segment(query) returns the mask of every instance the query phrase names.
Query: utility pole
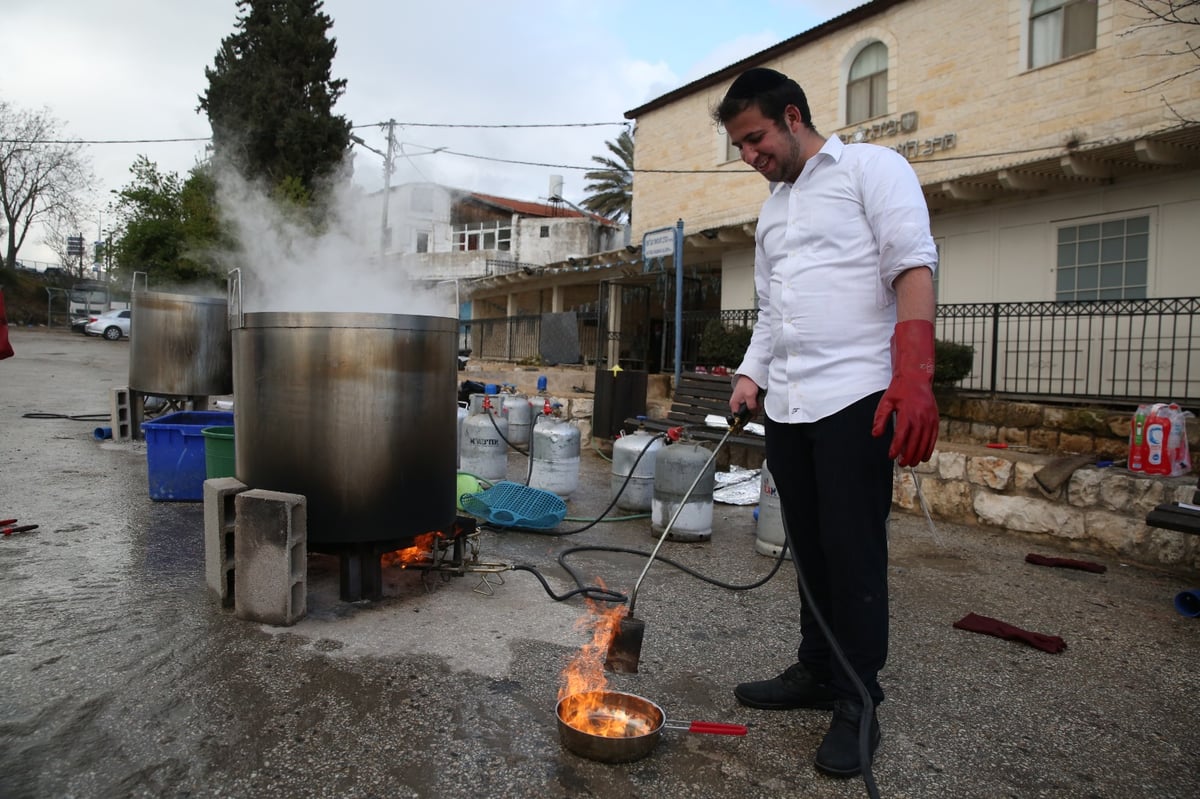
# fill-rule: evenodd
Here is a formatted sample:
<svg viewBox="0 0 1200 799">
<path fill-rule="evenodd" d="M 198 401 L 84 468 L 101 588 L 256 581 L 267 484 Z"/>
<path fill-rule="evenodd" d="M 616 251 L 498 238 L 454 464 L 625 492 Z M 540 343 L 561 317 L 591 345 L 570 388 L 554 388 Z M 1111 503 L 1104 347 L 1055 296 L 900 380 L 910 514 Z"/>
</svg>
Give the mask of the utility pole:
<svg viewBox="0 0 1200 799">
<path fill-rule="evenodd" d="M 384 125 L 386 129 L 387 141 L 386 154 L 384 158 L 383 177 L 383 197 L 380 242 L 380 265 L 384 262 L 389 237 L 388 224 L 388 208 L 390 200 L 390 182 L 393 169 L 393 160 L 395 141 L 394 135 L 395 119 L 390 119 Z"/>
</svg>

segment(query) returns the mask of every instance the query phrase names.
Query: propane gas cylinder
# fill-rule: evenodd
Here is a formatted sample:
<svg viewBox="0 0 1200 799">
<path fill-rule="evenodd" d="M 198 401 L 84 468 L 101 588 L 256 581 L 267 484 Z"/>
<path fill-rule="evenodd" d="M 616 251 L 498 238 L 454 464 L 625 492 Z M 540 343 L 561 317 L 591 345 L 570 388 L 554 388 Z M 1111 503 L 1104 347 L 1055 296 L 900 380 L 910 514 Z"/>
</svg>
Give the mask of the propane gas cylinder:
<svg viewBox="0 0 1200 799">
<path fill-rule="evenodd" d="M 531 421 L 531 429 L 536 426 L 536 422 L 543 416 L 549 416 L 553 414 L 553 402 L 547 395 L 538 395 L 528 396 L 528 402 L 530 407 Z"/>
<path fill-rule="evenodd" d="M 764 458 L 762 465 L 760 481 L 760 499 L 757 520 L 755 549 L 758 554 L 773 557 L 778 557 L 786 541 L 786 535 L 783 523 L 780 497 Z"/>
<path fill-rule="evenodd" d="M 513 445 L 524 445 L 529 443 L 531 431 L 533 414 L 531 406 L 527 397 L 516 392 L 515 386 L 508 385 L 508 391 L 503 395 L 502 412 L 508 419 L 508 442 Z"/>
<path fill-rule="evenodd" d="M 469 410 L 466 403 L 459 402 L 457 406 L 456 468 L 461 468 L 461 454 L 463 426 L 464 421 L 468 418 Z"/>
<path fill-rule="evenodd" d="M 460 469 L 488 481 L 504 480 L 507 473 L 507 446 L 505 442 L 508 432 L 508 421 L 496 407 L 491 396 L 480 394 L 472 394 L 470 400 L 470 413 L 463 423 L 463 435 L 460 454 Z"/>
<path fill-rule="evenodd" d="M 660 537 L 674 516 L 675 521 L 667 535 L 667 539 L 692 542 L 708 540 L 712 534 L 713 496 L 715 485 L 715 464 L 709 461 L 711 451 L 694 442 L 679 442 L 666 447 L 656 455 L 651 516 L 652 535 Z M 689 495 L 688 491 L 698 474 L 702 475 Z"/>
<path fill-rule="evenodd" d="M 531 471 L 528 486 L 551 492 L 565 500 L 577 489 L 579 480 L 581 445 L 581 435 L 577 426 L 561 418 L 557 409 L 553 415 L 539 417 L 533 429 L 531 440 Z"/>
<path fill-rule="evenodd" d="M 633 433 L 619 437 L 613 443 L 611 474 L 611 497 L 616 499 L 617 508 L 637 512 L 649 512 L 652 507 L 656 455 L 663 445 L 661 436 L 654 435 L 642 428 Z"/>
</svg>

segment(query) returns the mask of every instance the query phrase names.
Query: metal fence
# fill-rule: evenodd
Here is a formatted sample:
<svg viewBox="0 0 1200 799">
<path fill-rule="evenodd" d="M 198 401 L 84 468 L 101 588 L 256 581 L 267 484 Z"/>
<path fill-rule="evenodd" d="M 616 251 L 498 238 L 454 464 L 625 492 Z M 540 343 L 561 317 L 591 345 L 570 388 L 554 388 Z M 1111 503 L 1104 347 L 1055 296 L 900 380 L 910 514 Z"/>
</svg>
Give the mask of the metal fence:
<svg viewBox="0 0 1200 799">
<path fill-rule="evenodd" d="M 534 363 L 541 361 L 541 315 L 524 315 L 520 316 L 477 319 L 461 322 L 459 330 L 459 348 L 462 353 L 470 352 L 470 357 L 485 360 Z M 579 349 L 581 362 L 593 362 L 597 349 L 597 313 L 576 313 L 576 321 L 579 338 Z"/>
<path fill-rule="evenodd" d="M 1043 397 L 1128 403 L 1152 401 L 1194 402 L 1200 399 L 1200 298 L 1166 298 L 1160 299 L 1059 302 L 945 304 L 937 310 L 937 338 L 971 346 L 975 356 L 971 374 L 959 383 L 959 387 L 1013 397 Z"/>
<path fill-rule="evenodd" d="M 970 374 L 956 385 L 960 388 L 1009 398 L 1050 399 L 1129 404 L 1152 401 L 1200 402 L 1200 298 L 1058 302 L 971 303 L 939 305 L 936 323 L 937 339 L 971 346 L 974 364 Z M 541 317 L 523 316 L 466 322 L 473 357 L 515 361 L 537 357 Z M 711 320 L 718 320 L 727 328 L 752 326 L 757 318 L 756 309 L 684 313 L 683 318 L 683 366 L 688 369 L 703 363 L 699 351 L 701 335 Z M 586 361 L 596 353 L 598 323 L 594 314 L 580 314 L 580 349 Z M 673 357 L 673 324 L 667 323 L 665 351 L 669 362 Z M 666 363 L 662 371 L 672 371 L 674 363 Z"/>
</svg>

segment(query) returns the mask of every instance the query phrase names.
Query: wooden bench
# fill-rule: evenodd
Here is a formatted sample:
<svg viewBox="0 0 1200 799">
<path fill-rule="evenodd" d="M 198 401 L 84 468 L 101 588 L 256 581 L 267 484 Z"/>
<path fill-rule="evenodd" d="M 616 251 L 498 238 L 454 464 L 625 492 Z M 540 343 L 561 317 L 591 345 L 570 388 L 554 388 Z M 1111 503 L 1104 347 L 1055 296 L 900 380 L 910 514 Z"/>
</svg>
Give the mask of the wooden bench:
<svg viewBox="0 0 1200 799">
<path fill-rule="evenodd" d="M 672 396 L 672 404 L 666 419 L 624 419 L 624 428 L 630 432 L 642 424 L 646 429 L 658 432 L 680 426 L 686 427 L 692 437 L 698 440 L 719 442 L 725 435 L 726 429 L 706 426 L 706 416 L 717 415 L 724 419 L 729 416 L 729 398 L 732 388 L 731 377 L 687 372 L 683 372 Z M 759 449 L 765 448 L 765 440 L 763 436 L 741 431 L 730 436 L 728 443 L 741 445 Z"/>
<path fill-rule="evenodd" d="M 1200 479 L 1197 480 L 1197 487 L 1189 507 L 1174 502 L 1158 504 L 1146 517 L 1145 523 L 1149 526 L 1200 535 L 1200 510 L 1194 509 L 1200 506 Z"/>
</svg>

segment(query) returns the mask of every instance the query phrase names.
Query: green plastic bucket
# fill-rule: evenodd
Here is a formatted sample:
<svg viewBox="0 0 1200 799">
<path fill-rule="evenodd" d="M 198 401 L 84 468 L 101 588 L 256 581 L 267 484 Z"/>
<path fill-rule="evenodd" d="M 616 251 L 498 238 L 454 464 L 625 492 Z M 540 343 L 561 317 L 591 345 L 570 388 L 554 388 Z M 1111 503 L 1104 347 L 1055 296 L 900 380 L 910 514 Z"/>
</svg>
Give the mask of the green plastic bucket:
<svg viewBox="0 0 1200 799">
<path fill-rule="evenodd" d="M 482 483 L 487 482 L 469 472 L 457 471 L 456 498 L 456 505 L 459 510 L 464 510 L 461 499 L 464 494 L 477 494 L 484 490 Z"/>
<path fill-rule="evenodd" d="M 204 440 L 206 479 L 225 477 L 235 477 L 235 459 L 234 428 L 230 426 L 212 426 L 200 430 Z"/>
</svg>

